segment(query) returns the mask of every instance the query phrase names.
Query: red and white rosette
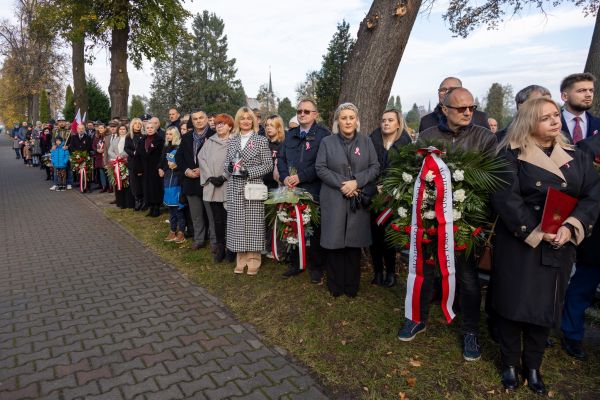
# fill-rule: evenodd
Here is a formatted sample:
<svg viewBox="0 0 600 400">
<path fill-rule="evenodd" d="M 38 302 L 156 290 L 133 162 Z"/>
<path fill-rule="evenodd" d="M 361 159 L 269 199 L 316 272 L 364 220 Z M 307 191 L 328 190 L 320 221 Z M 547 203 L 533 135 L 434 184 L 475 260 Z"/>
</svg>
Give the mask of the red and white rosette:
<svg viewBox="0 0 600 400">
<path fill-rule="evenodd" d="M 442 298 L 441 307 L 447 322 L 450 323 L 455 317 L 452 307 L 454 300 L 456 287 L 455 278 L 454 240 L 453 225 L 451 172 L 440 156 L 441 151 L 433 147 L 418 150 L 419 154 L 426 154 L 421 170 L 414 187 L 412 215 L 410 237 L 409 270 L 405 303 L 405 314 L 406 318 L 416 322 L 421 322 L 421 295 L 424 278 L 423 268 L 431 268 L 424 262 L 423 239 L 424 228 L 421 210 L 426 186 L 426 176 L 430 171 L 433 175 L 433 182 L 436 188 L 437 194 L 434 207 L 437 223 L 437 258 L 442 278 Z"/>
</svg>

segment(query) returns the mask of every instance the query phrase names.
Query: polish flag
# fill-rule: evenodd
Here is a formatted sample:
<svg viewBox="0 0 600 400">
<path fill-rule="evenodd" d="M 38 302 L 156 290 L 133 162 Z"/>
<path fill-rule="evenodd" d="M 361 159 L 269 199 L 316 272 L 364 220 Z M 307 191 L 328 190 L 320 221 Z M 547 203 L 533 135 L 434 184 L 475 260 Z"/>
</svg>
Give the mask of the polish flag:
<svg viewBox="0 0 600 400">
<path fill-rule="evenodd" d="M 82 117 L 81 119 L 80 109 L 78 109 L 77 113 L 71 125 L 71 130 L 74 135 L 77 131 L 77 126 L 82 123 Z"/>
</svg>

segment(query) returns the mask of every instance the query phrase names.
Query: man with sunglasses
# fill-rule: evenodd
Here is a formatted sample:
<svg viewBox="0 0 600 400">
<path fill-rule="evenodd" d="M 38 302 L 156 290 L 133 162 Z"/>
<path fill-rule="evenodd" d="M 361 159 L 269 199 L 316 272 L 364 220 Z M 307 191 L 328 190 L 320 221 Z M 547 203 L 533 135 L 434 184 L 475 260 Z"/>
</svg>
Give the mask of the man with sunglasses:
<svg viewBox="0 0 600 400">
<path fill-rule="evenodd" d="M 297 108 L 298 126 L 286 132 L 284 141 L 279 152 L 277 166 L 281 182 L 289 188 L 297 187 L 302 188 L 311 193 L 317 203 L 318 202 L 321 182 L 316 173 L 315 164 L 318 149 L 322 139 L 331 134 L 327 128 L 317 123 L 318 112 L 314 101 L 310 99 L 304 99 L 299 102 Z M 310 246 L 307 246 L 307 265 L 312 283 L 318 284 L 322 282 L 324 268 L 323 255 L 320 245 L 320 227 L 316 227 L 313 235 L 310 239 Z M 289 268 L 283 275 L 284 280 L 301 273 L 299 262 L 298 250 L 288 253 Z"/>
<path fill-rule="evenodd" d="M 442 108 L 443 101 L 449 90 L 456 88 L 461 88 L 462 84 L 461 80 L 455 77 L 448 77 L 443 80 L 438 89 L 438 96 L 439 102 L 432 113 L 426 115 L 421 118 L 420 125 L 418 131 L 422 132 L 431 127 L 436 126 L 442 122 L 445 117 Z M 475 110 L 473 114 L 472 121 L 474 125 L 478 125 L 490 129 L 488 122 L 488 118 L 486 113 L 478 110 Z"/>
<path fill-rule="evenodd" d="M 473 96 L 466 88 L 454 88 L 449 90 L 443 100 L 441 109 L 444 117 L 441 123 L 420 133 L 419 142 L 438 142 L 445 146 L 447 151 L 458 150 L 483 152 L 493 156 L 497 145 L 496 136 L 487 129 L 472 123 L 473 116 L 476 109 Z M 478 340 L 480 315 L 481 294 L 476 266 L 473 257 L 467 258 L 463 252 L 455 252 L 455 258 L 456 280 L 460 309 L 462 313 L 463 357 L 466 361 L 474 361 L 480 358 L 481 352 Z M 427 269 L 419 296 L 421 314 L 419 323 L 406 318 L 405 323 L 398 333 L 398 338 L 403 341 L 410 341 L 419 333 L 424 331 L 428 315 L 429 303 L 432 297 L 434 277 L 433 270 Z"/>
</svg>

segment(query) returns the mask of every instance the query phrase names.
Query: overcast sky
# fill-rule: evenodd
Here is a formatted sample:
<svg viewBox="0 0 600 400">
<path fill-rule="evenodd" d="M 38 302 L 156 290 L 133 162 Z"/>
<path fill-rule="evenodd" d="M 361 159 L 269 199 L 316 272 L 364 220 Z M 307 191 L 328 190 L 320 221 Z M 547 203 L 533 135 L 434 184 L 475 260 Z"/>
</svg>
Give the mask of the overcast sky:
<svg viewBox="0 0 600 400">
<path fill-rule="evenodd" d="M 471 34 L 467 39 L 453 38 L 441 16 L 447 1 L 438 1 L 432 13 L 419 16 L 415 24 L 392 89 L 392 95 L 401 95 L 404 111 L 408 110 L 414 103 L 427 106 L 430 100 L 433 107 L 437 101 L 436 89 L 444 76 L 453 75 L 461 78 L 465 86 L 482 100 L 493 82 L 512 85 L 515 91 L 534 82 L 548 87 L 557 99 L 560 80 L 567 74 L 583 71 L 592 35 L 594 19 L 584 17 L 581 11 L 572 6 L 554 9 L 545 17 L 534 10 L 525 10 L 521 15 L 511 18 L 494 32 L 481 28 Z M 194 15 L 205 9 L 215 13 L 224 20 L 229 43 L 229 56 L 236 58 L 239 77 L 248 96 L 255 97 L 260 85 L 268 81 L 269 67 L 271 68 L 274 89 L 278 98 L 288 97 L 294 101 L 296 96 L 295 89 L 308 71 L 318 69 L 338 22 L 344 19 L 351 24 L 351 32 L 355 37 L 360 22 L 368 11 L 371 0 L 309 0 L 295 1 L 255 0 L 251 2 L 240 0 L 205 0 L 192 2 L 188 0 L 184 4 Z M 152 78 L 151 62 L 147 62 L 142 70 L 136 70 L 130 65 L 130 94 L 149 95 Z M 107 90 L 110 78 L 109 61 L 105 51 L 97 51 L 96 62 L 86 70 Z M 0 17 L 12 18 L 13 0 L 0 0 Z"/>
</svg>

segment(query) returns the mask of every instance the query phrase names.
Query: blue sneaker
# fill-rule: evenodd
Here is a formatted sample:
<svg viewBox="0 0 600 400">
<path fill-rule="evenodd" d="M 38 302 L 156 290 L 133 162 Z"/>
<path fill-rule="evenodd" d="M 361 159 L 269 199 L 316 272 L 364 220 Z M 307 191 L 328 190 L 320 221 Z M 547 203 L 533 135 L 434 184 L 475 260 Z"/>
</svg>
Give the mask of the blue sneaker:
<svg viewBox="0 0 600 400">
<path fill-rule="evenodd" d="M 481 347 L 478 342 L 478 338 L 476 334 L 472 333 L 468 333 L 463 336 L 463 356 L 466 361 L 478 361 L 481 357 Z"/>
<path fill-rule="evenodd" d="M 417 334 L 425 331 L 426 329 L 425 323 L 421 322 L 418 323 L 409 319 L 405 319 L 405 323 L 399 330 L 397 336 L 399 340 L 407 342 L 413 340 Z"/>
</svg>

